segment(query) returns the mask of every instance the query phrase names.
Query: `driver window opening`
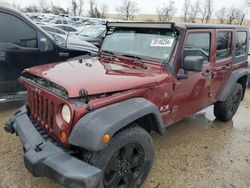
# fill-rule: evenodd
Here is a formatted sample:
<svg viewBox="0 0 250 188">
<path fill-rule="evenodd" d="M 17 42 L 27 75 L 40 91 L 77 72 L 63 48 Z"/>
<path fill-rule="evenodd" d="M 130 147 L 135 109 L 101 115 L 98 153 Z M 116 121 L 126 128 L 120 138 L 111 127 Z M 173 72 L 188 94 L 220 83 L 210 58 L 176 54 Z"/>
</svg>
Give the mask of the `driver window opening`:
<svg viewBox="0 0 250 188">
<path fill-rule="evenodd" d="M 209 62 L 210 54 L 210 33 L 190 33 L 188 36 L 186 44 L 184 50 L 184 59 L 188 56 L 199 56 L 203 57 L 204 60 L 203 63 L 206 64 Z"/>
</svg>

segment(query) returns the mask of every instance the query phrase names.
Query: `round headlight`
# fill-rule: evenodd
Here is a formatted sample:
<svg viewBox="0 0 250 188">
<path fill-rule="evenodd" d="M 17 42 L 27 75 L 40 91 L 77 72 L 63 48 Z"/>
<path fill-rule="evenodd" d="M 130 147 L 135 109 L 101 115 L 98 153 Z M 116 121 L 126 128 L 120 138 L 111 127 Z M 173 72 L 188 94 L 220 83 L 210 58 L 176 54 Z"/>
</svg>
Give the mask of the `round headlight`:
<svg viewBox="0 0 250 188">
<path fill-rule="evenodd" d="M 61 113 L 62 113 L 62 118 L 63 118 L 65 122 L 70 123 L 71 119 L 71 113 L 70 109 L 68 105 L 63 105 Z"/>
</svg>

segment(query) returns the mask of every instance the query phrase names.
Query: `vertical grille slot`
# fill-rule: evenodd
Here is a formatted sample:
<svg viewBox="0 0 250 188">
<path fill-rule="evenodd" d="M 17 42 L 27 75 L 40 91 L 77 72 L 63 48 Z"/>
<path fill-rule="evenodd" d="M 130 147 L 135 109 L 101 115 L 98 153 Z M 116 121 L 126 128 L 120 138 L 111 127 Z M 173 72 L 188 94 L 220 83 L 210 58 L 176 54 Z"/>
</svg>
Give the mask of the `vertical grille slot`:
<svg viewBox="0 0 250 188">
<path fill-rule="evenodd" d="M 44 106 L 43 108 L 44 103 L 43 102 L 43 98 L 44 97 L 40 96 L 40 108 L 39 106 L 40 111 L 40 115 L 39 116 L 41 121 L 43 121 L 43 110 Z"/>
<path fill-rule="evenodd" d="M 51 108 L 50 124 L 50 126 L 53 130 L 54 121 L 54 119 L 55 111 L 54 113 L 55 107 L 54 109 L 54 104 L 52 101 L 50 106 Z"/>
<path fill-rule="evenodd" d="M 40 95 L 36 94 L 36 110 L 37 120 L 39 117 L 39 96 Z"/>
<path fill-rule="evenodd" d="M 28 102 L 30 113 L 33 119 L 42 127 L 48 129 L 46 130 L 53 129 L 54 128 L 56 123 L 55 119 L 56 109 L 56 104 L 43 95 L 43 93 L 39 93 L 39 94 L 35 92 L 31 89 L 28 89 Z"/>
<path fill-rule="evenodd" d="M 52 104 L 49 100 L 48 103 L 48 126 L 51 127 L 51 114 L 52 116 L 51 111 L 51 104 Z"/>
<path fill-rule="evenodd" d="M 48 99 L 46 99 L 45 102 L 45 113 L 44 111 L 45 119 L 45 123 L 48 124 Z"/>
<path fill-rule="evenodd" d="M 33 110 L 35 118 L 37 117 L 37 97 L 35 93 L 33 93 L 34 103 L 34 109 Z"/>
<path fill-rule="evenodd" d="M 42 119 L 42 97 L 40 96 L 38 96 L 38 116 L 40 122 Z"/>
</svg>

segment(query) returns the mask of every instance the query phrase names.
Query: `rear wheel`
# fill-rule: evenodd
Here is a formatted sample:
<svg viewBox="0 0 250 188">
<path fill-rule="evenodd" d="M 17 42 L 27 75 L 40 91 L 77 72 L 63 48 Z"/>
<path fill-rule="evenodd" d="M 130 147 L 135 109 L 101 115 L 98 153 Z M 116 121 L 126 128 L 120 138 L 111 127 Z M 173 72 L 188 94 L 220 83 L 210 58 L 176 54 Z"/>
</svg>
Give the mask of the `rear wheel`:
<svg viewBox="0 0 250 188">
<path fill-rule="evenodd" d="M 104 188 L 108 188 L 112 187 L 119 188 L 136 188 L 141 186 L 145 180 L 152 166 L 154 159 L 154 148 L 151 136 L 142 128 L 137 126 L 133 126 L 121 131 L 112 138 L 109 144 L 106 148 L 99 152 L 95 152 L 88 156 L 88 162 L 93 165 L 101 169 L 102 169 L 102 175 L 99 183 L 99 187 Z"/>
<path fill-rule="evenodd" d="M 221 101 L 216 103 L 214 106 L 214 114 L 217 119 L 223 121 L 228 121 L 232 119 L 236 112 L 240 104 L 243 94 L 243 89 L 241 84 L 237 83 L 234 86 L 234 87 L 228 96 L 226 100 L 226 101 L 221 102 Z"/>
</svg>

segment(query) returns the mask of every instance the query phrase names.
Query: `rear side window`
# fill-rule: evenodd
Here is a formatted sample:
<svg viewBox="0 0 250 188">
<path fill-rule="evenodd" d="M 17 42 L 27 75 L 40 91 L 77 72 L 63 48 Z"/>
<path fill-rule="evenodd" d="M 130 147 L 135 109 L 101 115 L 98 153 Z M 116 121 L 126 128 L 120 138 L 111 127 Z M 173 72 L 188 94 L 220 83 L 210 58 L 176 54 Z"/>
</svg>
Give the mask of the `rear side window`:
<svg viewBox="0 0 250 188">
<path fill-rule="evenodd" d="M 76 29 L 69 27 L 69 31 L 72 32 L 78 31 Z"/>
<path fill-rule="evenodd" d="M 223 31 L 221 32 L 217 32 L 217 43 L 216 56 L 216 60 L 218 60 L 230 57 L 231 56 L 232 42 L 232 32 L 227 31 Z"/>
<path fill-rule="evenodd" d="M 24 47 L 37 48 L 38 44 L 37 43 L 37 35 L 36 30 L 35 30 L 27 24 L 18 18 L 12 15 L 0 12 L 0 42 L 3 43 L 8 43 L 15 44 L 19 46 Z"/>
<path fill-rule="evenodd" d="M 63 24 L 67 24 L 68 23 L 67 20 L 63 20 Z"/>
<path fill-rule="evenodd" d="M 55 26 L 61 29 L 64 29 L 64 27 L 60 25 L 59 26 Z"/>
<path fill-rule="evenodd" d="M 190 33 L 188 36 L 184 51 L 184 59 L 188 56 L 202 56 L 204 59 L 204 64 L 209 62 L 210 52 L 210 33 Z"/>
<path fill-rule="evenodd" d="M 247 49 L 247 32 L 243 31 L 238 31 L 236 34 L 236 43 L 235 56 L 237 56 L 246 55 Z"/>
<path fill-rule="evenodd" d="M 65 35 L 65 32 L 61 31 L 63 30 L 55 29 L 57 31 L 55 32 L 61 34 Z"/>
</svg>

